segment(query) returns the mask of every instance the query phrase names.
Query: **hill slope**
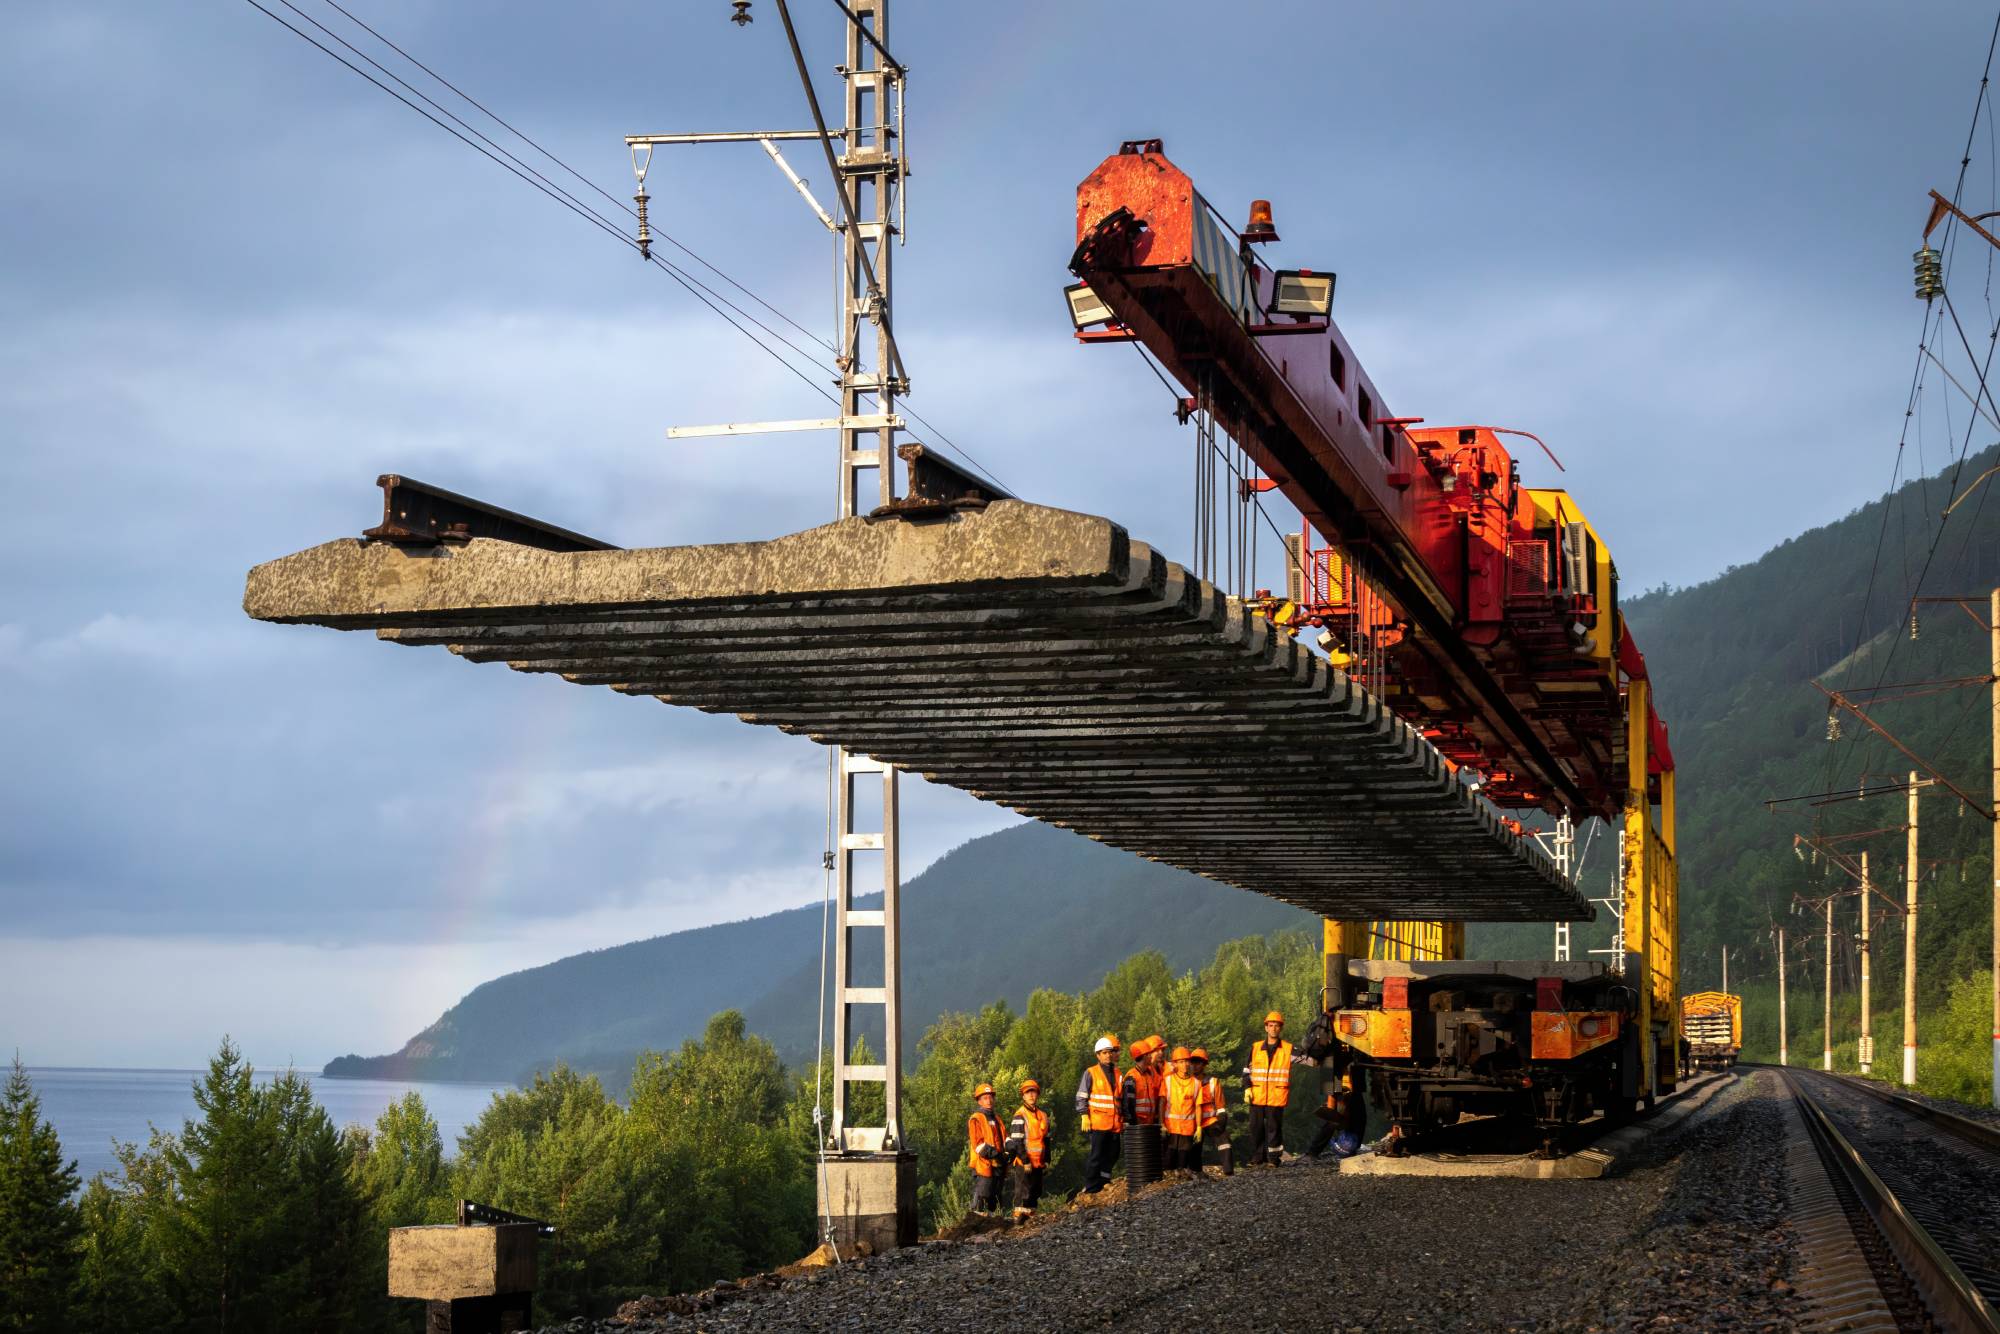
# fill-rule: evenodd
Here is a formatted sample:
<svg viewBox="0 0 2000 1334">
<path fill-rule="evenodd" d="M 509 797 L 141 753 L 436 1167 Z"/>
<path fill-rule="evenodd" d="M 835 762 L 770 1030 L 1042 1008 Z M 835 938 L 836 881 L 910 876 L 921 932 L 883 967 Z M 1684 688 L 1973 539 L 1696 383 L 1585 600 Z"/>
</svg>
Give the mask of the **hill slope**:
<svg viewBox="0 0 2000 1334">
<path fill-rule="evenodd" d="M 1732 981 L 1774 972 L 1769 927 L 1788 920 L 1792 894 L 1820 894 L 1827 867 L 1795 859 L 1790 839 L 1818 819 L 1827 835 L 1903 824 L 1902 797 L 1814 808 L 1799 802 L 1768 813 L 1765 799 L 1854 787 L 1865 773 L 1878 785 L 1900 780 L 1911 763 L 1848 716 L 1837 744 L 1827 743 L 1827 701 L 1812 682 L 1842 691 L 1889 683 L 1985 676 L 1989 664 L 1986 636 L 1951 607 L 1923 607 L 1918 640 L 1908 638 L 1908 602 L 1949 494 L 1942 474 L 1915 481 L 1835 522 L 1783 542 L 1758 559 L 1691 588 L 1657 589 L 1627 601 L 1624 613 L 1646 657 L 1678 765 L 1684 979 L 1689 989 L 1719 985 L 1720 946 L 1730 946 Z M 1939 987 L 1985 963 L 1975 944 L 1985 938 L 1989 824 L 1940 794 L 1924 798 L 1923 858 L 1927 877 L 1919 972 Z M 1919 695 L 1869 712 L 1978 799 L 1987 793 L 1986 693 L 1983 687 Z M 1922 582 L 1925 595 L 1984 593 L 2000 581 L 2000 497 L 1973 497 L 1951 518 Z M 1473 953 L 1500 958 L 1548 948 L 1547 927 L 1493 926 L 1472 928 Z M 1903 836 L 1893 832 L 1848 845 L 1872 850 L 1877 879 L 1900 899 Z M 1616 861 L 1615 831 L 1600 829 L 1584 872 L 1595 894 L 1609 894 Z M 1576 951 L 1608 944 L 1611 926 L 1608 918 L 1576 930 Z M 2000 461 L 2000 446 L 1970 457 L 1960 473 L 1961 486 Z M 1901 975 L 1899 942 L 1875 956 L 1881 986 Z"/>
<path fill-rule="evenodd" d="M 1088 990 L 1113 966 L 1140 949 L 1160 949 L 1177 970 L 1205 963 L 1224 939 L 1311 923 L 1303 911 L 1126 854 L 1053 827 L 1028 823 L 969 841 L 904 885 L 903 939 L 906 1035 L 913 1040 L 937 1014 L 1005 998 L 1019 1010 L 1034 987 Z M 821 912 L 817 904 L 759 918 L 682 932 L 574 956 L 482 984 L 392 1055 L 374 1057 L 344 1056 L 325 1067 L 332 1076 L 510 1080 L 563 1059 L 623 1085 L 638 1050 L 669 1048 L 700 1032 L 710 1015 L 727 1007 L 743 1010 L 752 1030 L 769 1037 L 788 1061 L 810 1056 L 817 1019 Z"/>
</svg>

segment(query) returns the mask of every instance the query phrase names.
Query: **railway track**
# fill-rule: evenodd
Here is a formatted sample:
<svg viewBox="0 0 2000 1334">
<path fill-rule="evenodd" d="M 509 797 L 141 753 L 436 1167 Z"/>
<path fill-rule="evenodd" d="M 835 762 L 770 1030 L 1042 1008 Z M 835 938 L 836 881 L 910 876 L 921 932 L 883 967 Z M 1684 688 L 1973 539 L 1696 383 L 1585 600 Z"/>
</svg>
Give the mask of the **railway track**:
<svg viewBox="0 0 2000 1334">
<path fill-rule="evenodd" d="M 1811 1070 L 1776 1070 L 1793 1096 L 1799 1123 L 1788 1147 L 1794 1224 L 1798 1231 L 1800 1294 L 1810 1303 L 1812 1326 L 1833 1329 L 2000 1331 L 2000 1131 L 1850 1078 Z"/>
</svg>

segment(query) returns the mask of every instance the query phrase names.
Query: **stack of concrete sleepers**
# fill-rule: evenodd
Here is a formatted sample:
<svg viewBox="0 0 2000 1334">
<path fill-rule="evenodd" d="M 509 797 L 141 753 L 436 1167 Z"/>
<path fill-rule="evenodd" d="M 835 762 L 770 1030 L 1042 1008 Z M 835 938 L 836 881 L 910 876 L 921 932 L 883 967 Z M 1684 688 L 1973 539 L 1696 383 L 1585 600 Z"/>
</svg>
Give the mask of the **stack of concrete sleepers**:
<svg viewBox="0 0 2000 1334">
<path fill-rule="evenodd" d="M 1536 844 L 1514 831 L 1418 733 L 1317 656 L 1105 519 L 1010 500 L 936 519 L 852 519 L 761 543 L 562 553 L 486 539 L 424 547 L 338 540 L 257 567 L 249 575 L 244 608 L 257 619 L 376 631 L 381 638 L 741 718 L 851 749 L 1118 847 L 1330 916 L 1526 921 L 1587 918 L 1591 910 Z"/>
</svg>

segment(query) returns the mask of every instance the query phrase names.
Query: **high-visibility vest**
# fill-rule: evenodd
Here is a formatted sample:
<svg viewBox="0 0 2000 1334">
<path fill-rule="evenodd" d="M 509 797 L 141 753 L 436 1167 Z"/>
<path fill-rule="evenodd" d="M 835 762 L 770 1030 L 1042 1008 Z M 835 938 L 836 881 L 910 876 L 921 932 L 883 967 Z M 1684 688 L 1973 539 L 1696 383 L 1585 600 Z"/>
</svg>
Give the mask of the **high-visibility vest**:
<svg viewBox="0 0 2000 1334">
<path fill-rule="evenodd" d="M 1123 1129 L 1119 1105 L 1120 1080 L 1115 1065 L 1108 1067 L 1095 1063 L 1089 1068 L 1090 1088 L 1086 1126 L 1086 1130 L 1117 1132 Z"/>
<path fill-rule="evenodd" d="M 1159 1100 L 1165 1076 L 1154 1070 L 1136 1068 L 1128 1073 L 1135 1086 L 1135 1120 L 1137 1124 L 1150 1124 L 1159 1122 Z"/>
<path fill-rule="evenodd" d="M 1280 1040 L 1274 1052 L 1268 1052 L 1266 1042 L 1259 1041 L 1252 1047 L 1249 1064 L 1250 1074 L 1245 1100 L 1251 1105 L 1284 1107 L 1288 1104 L 1293 1050 L 1290 1043 Z"/>
<path fill-rule="evenodd" d="M 975 1174 L 984 1177 L 996 1175 L 1000 1171 L 1004 1142 L 1004 1134 L 997 1115 L 982 1109 L 973 1113 L 968 1120 L 968 1132 L 970 1159 Z M 979 1151 L 989 1144 L 995 1152 L 990 1158 Z"/>
<path fill-rule="evenodd" d="M 1167 1134 L 1191 1137 L 1198 1133 L 1201 1101 L 1201 1082 L 1190 1076 L 1168 1074 L 1163 1080 L 1163 1126 Z"/>
<path fill-rule="evenodd" d="M 1219 1078 L 1210 1075 L 1202 1083 L 1200 1114 L 1201 1130 L 1206 1131 L 1222 1121 L 1225 1113 L 1225 1099 L 1223 1087 Z"/>
<path fill-rule="evenodd" d="M 1012 1121 L 1021 1131 L 1026 1153 L 1026 1167 L 1037 1169 L 1048 1166 L 1049 1156 L 1047 1147 L 1050 1121 L 1048 1112 L 1038 1107 L 1031 1109 L 1023 1105 L 1013 1113 Z"/>
</svg>

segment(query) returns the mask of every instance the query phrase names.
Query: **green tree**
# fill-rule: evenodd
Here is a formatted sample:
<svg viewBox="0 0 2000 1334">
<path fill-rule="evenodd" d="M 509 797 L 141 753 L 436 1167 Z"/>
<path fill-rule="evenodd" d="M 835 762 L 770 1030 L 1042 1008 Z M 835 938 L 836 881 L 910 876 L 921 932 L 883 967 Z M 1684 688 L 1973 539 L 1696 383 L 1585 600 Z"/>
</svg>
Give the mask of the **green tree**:
<svg viewBox="0 0 2000 1334">
<path fill-rule="evenodd" d="M 354 1146 L 357 1180 L 384 1228 L 451 1222 L 455 1216 L 454 1198 L 438 1125 L 420 1094 L 413 1089 L 383 1110 L 373 1129 Z"/>
<path fill-rule="evenodd" d="M 645 1272 L 641 1253 L 632 1244 L 634 1186 L 620 1133 L 623 1110 L 607 1097 L 599 1080 L 559 1066 L 522 1091 L 497 1094 L 481 1118 L 465 1131 L 455 1175 L 460 1195 L 553 1224 L 556 1234 L 545 1248 L 536 1305 L 553 1318 L 592 1313 L 595 1300 Z"/>
<path fill-rule="evenodd" d="M 86 1186 L 78 1202 L 81 1231 L 78 1247 L 78 1279 L 70 1312 L 73 1325 L 89 1330 L 150 1329 L 165 1323 L 166 1314 L 158 1300 L 158 1289 L 152 1280 L 154 1265 L 138 1210 L 113 1173 L 101 1173 Z"/>
<path fill-rule="evenodd" d="M 17 1053 L 0 1099 L 0 1331 L 60 1330 L 77 1272 L 76 1242 L 81 1225 L 72 1196 L 79 1182 L 73 1161 L 65 1163 L 56 1131 L 41 1115 L 40 1103 Z"/>
<path fill-rule="evenodd" d="M 810 1247 L 815 1204 L 806 1155 L 790 1123 L 784 1069 L 767 1040 L 746 1034 L 742 1015 L 728 1010 L 712 1017 L 701 1040 L 689 1040 L 671 1057 L 643 1054 L 634 1072 L 630 1108 L 624 1131 L 629 1159 L 643 1165 L 653 1207 L 641 1212 L 654 1223 L 653 1238 L 664 1274 L 676 1290 L 788 1263 Z"/>
<path fill-rule="evenodd" d="M 360 1288 L 370 1270 L 361 1256 L 369 1234 L 364 1199 L 352 1179 L 352 1146 L 337 1133 L 303 1077 L 289 1071 L 261 1088 L 251 1067 L 226 1037 L 193 1093 L 201 1117 L 186 1121 L 178 1134 L 155 1131 L 146 1149 L 123 1145 L 125 1199 L 140 1224 L 154 1282 L 172 1329 L 232 1331 L 337 1331 L 351 1328 L 365 1303 Z"/>
</svg>

